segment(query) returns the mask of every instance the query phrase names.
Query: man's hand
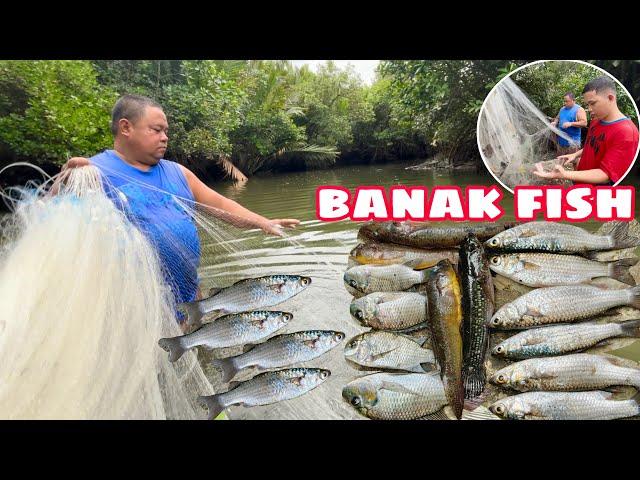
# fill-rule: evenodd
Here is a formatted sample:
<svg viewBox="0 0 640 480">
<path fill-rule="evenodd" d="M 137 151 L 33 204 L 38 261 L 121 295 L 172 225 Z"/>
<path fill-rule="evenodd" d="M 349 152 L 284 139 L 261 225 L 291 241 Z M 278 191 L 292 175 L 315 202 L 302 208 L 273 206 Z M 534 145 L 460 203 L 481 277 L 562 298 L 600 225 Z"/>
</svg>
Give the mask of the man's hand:
<svg viewBox="0 0 640 480">
<path fill-rule="evenodd" d="M 267 223 L 260 225 L 260 228 L 266 233 L 278 236 L 283 236 L 282 230 L 284 227 L 289 228 L 293 228 L 301 222 L 296 219 L 274 219 L 272 220 L 268 220 Z"/>
<path fill-rule="evenodd" d="M 552 170 L 548 172 L 543 170 L 541 163 L 537 163 L 535 169 L 532 173 L 537 176 L 542 178 L 549 179 L 564 179 L 566 171 L 562 165 L 555 165 Z"/>
<path fill-rule="evenodd" d="M 562 126 L 563 129 L 567 129 L 573 126 L 573 123 L 571 122 L 564 122 Z"/>
<path fill-rule="evenodd" d="M 68 169 L 77 168 L 85 166 L 90 165 L 90 160 L 84 157 L 72 157 L 64 164 L 61 170 L 63 172 L 67 170 Z"/>
<path fill-rule="evenodd" d="M 563 165 L 563 166 L 573 162 L 577 159 L 575 154 L 568 154 L 566 155 L 562 155 L 557 157 L 556 160 L 559 164 Z"/>
<path fill-rule="evenodd" d="M 558 122 L 558 120 L 553 120 L 551 123 L 552 126 L 555 127 L 557 126 Z"/>
</svg>

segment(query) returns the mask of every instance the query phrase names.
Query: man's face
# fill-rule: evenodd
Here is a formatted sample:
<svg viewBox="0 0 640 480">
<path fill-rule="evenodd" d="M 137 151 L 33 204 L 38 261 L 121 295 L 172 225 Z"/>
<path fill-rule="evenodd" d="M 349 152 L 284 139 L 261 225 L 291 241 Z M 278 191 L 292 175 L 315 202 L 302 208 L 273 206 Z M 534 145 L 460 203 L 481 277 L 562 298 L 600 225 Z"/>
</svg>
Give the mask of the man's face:
<svg viewBox="0 0 640 480">
<path fill-rule="evenodd" d="M 592 119 L 602 119 L 607 117 L 611 110 L 615 105 L 615 97 L 612 93 L 605 90 L 599 94 L 595 90 L 584 93 L 583 98 Z"/>
<path fill-rule="evenodd" d="M 163 157 L 168 145 L 168 123 L 165 115 L 163 111 L 156 107 L 146 107 L 141 117 L 134 123 L 124 120 L 126 123 L 122 129 L 122 133 L 131 149 L 139 156 L 138 160 L 142 163 L 149 165 L 156 165 Z"/>
<path fill-rule="evenodd" d="M 568 108 L 570 108 L 574 106 L 575 102 L 575 100 L 571 98 L 571 97 L 567 95 L 568 96 L 564 96 L 564 106 Z"/>
</svg>

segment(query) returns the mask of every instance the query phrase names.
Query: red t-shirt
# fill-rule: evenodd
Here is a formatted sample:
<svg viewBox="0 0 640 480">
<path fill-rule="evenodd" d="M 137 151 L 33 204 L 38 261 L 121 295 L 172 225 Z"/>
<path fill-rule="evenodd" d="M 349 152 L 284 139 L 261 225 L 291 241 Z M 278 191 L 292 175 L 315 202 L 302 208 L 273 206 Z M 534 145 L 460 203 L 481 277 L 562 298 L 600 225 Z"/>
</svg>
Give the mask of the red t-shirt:
<svg viewBox="0 0 640 480">
<path fill-rule="evenodd" d="M 591 122 L 577 170 L 601 169 L 607 174 L 613 183 L 617 182 L 626 172 L 634 160 L 639 140 L 638 129 L 632 120 L 625 118 L 611 122 L 603 122 L 595 119 Z"/>
</svg>

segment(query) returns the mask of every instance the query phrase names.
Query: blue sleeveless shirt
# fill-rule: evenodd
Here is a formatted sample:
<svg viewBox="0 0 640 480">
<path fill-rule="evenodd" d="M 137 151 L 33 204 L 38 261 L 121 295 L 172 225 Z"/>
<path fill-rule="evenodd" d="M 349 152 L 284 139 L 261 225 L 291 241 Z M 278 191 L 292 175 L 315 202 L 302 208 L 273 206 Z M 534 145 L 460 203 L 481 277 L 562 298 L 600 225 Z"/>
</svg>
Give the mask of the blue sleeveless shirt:
<svg viewBox="0 0 640 480">
<path fill-rule="evenodd" d="M 190 215 L 177 203 L 172 195 L 186 199 L 188 207 L 194 198 L 182 171 L 177 163 L 162 159 L 159 163 L 145 172 L 133 167 L 120 158 L 113 150 L 107 150 L 90 158 L 90 162 L 101 171 L 106 194 L 148 238 L 158 253 L 165 278 L 172 290 L 176 303 L 189 302 L 195 300 L 198 284 L 197 270 L 200 259 L 200 244 L 196 227 Z"/>
<path fill-rule="evenodd" d="M 561 126 L 566 122 L 575 122 L 577 118 L 577 113 L 580 108 L 579 104 L 574 104 L 572 108 L 562 107 L 559 112 L 559 117 L 558 128 L 561 130 L 574 140 L 574 144 L 580 145 L 581 137 L 581 132 L 580 127 L 573 126 L 566 129 Z M 558 136 L 558 142 L 561 147 L 566 147 L 571 146 L 569 142 Z"/>
</svg>

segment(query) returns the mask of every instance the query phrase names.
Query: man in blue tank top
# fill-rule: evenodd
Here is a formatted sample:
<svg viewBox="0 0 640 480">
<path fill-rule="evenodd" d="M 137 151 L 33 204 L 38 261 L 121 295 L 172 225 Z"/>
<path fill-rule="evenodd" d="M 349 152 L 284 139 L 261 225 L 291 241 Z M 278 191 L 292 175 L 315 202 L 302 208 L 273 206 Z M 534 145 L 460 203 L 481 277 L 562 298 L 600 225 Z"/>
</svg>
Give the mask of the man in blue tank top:
<svg viewBox="0 0 640 480">
<path fill-rule="evenodd" d="M 161 106 L 151 99 L 135 95 L 125 95 L 118 100 L 113 108 L 111 127 L 114 138 L 114 147 L 90 158 L 73 157 L 63 166 L 63 170 L 93 164 L 100 170 L 107 195 L 149 239 L 158 253 L 165 278 L 172 290 L 176 303 L 190 302 L 199 297 L 197 270 L 200 260 L 200 246 L 197 229 L 190 215 L 175 198 L 185 199 L 183 203 L 192 206 L 194 201 L 232 214 L 226 220 L 245 228 L 257 227 L 270 234 L 282 235 L 281 227 L 292 227 L 300 222 L 295 219 L 278 219 L 270 220 L 243 207 L 236 202 L 219 194 L 204 184 L 193 172 L 181 165 L 163 158 L 168 142 L 168 122 Z M 182 322 L 184 316 L 178 314 L 178 320 Z"/>
<path fill-rule="evenodd" d="M 585 110 L 575 102 L 575 95 L 571 92 L 567 92 L 564 96 L 564 105 L 560 110 L 558 114 L 551 124 L 556 127 L 568 135 L 574 141 L 570 143 L 562 137 L 557 137 L 557 149 L 558 155 L 564 155 L 575 152 L 581 147 L 581 128 L 587 128 L 587 118 Z"/>
</svg>

